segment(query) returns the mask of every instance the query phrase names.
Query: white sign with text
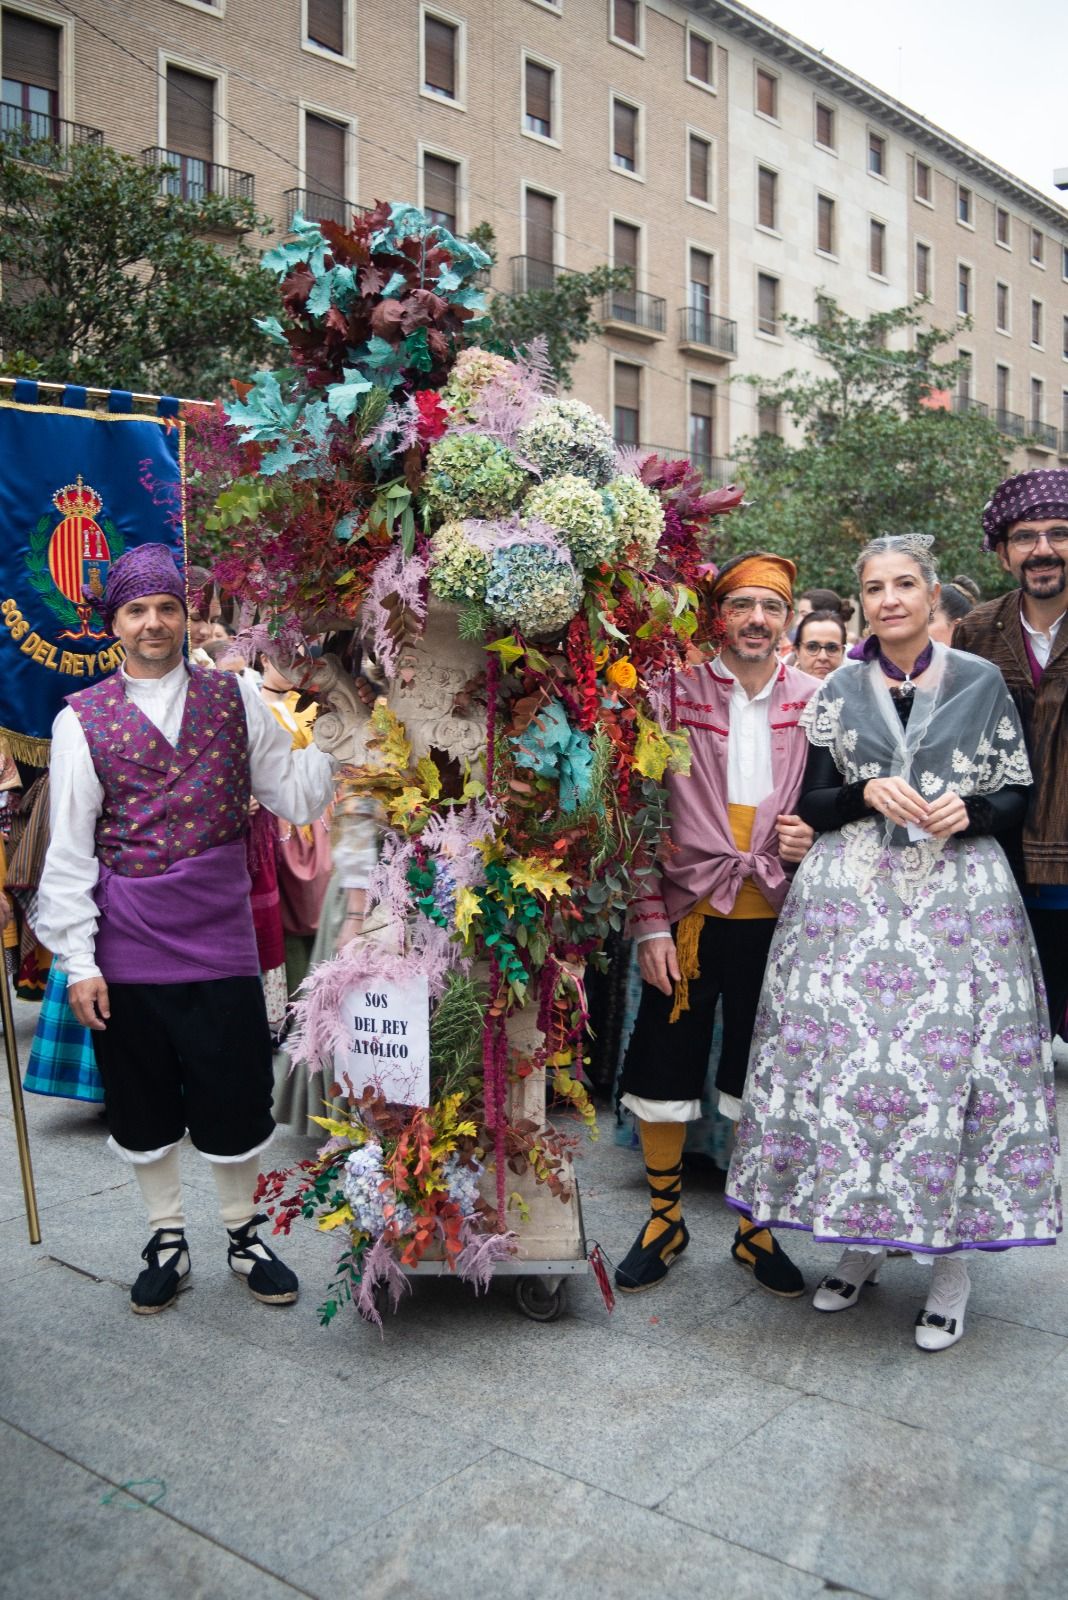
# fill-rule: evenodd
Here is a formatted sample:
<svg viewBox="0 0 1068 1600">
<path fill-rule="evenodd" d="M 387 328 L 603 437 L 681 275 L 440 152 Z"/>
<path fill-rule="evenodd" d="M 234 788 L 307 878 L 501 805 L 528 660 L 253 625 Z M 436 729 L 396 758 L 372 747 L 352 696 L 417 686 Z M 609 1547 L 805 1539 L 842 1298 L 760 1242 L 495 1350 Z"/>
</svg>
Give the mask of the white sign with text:
<svg viewBox="0 0 1068 1600">
<path fill-rule="evenodd" d="M 394 982 L 368 978 L 347 994 L 343 1007 L 351 1046 L 335 1054 L 335 1071 L 341 1085 L 356 1097 L 370 1084 L 390 1103 L 424 1107 L 430 1104 L 429 992 L 426 976 Z"/>
</svg>

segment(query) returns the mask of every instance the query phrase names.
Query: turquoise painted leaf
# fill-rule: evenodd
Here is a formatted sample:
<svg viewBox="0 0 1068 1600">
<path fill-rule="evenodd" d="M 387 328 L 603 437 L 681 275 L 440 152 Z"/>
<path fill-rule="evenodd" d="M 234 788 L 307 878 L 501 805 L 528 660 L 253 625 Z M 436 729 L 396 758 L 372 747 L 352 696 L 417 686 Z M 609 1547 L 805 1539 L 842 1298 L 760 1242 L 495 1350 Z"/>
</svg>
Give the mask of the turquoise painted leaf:
<svg viewBox="0 0 1068 1600">
<path fill-rule="evenodd" d="M 363 376 L 357 368 L 343 368 L 343 382 L 332 385 L 328 388 L 326 404 L 332 416 L 343 422 L 349 421 L 356 410 L 361 396 L 372 387 L 371 381 Z"/>
<path fill-rule="evenodd" d="M 301 407 L 297 402 L 288 403 L 283 399 L 277 375 L 270 371 L 262 371 L 255 374 L 252 388 L 243 401 L 229 402 L 224 409 L 230 421 L 241 430 L 243 440 L 268 442 L 286 436 L 299 419 Z"/>
<path fill-rule="evenodd" d="M 404 274 L 400 272 L 394 272 L 383 288 L 381 292 L 383 298 L 398 298 L 407 290 L 407 280 Z"/>
<path fill-rule="evenodd" d="M 302 421 L 305 431 L 316 445 L 322 447 L 326 443 L 330 428 L 330 414 L 326 401 L 318 400 L 309 404 L 305 409 Z"/>
<path fill-rule="evenodd" d="M 331 303 L 333 271 L 328 271 L 318 278 L 309 295 L 305 308 L 308 315 L 315 316 L 322 316 L 329 310 Z"/>
<path fill-rule="evenodd" d="M 349 309 L 358 292 L 354 273 L 352 269 L 346 266 L 336 266 L 333 270 L 333 300 L 335 305 L 344 310 Z"/>
<path fill-rule="evenodd" d="M 292 441 L 284 441 L 260 462 L 259 471 L 263 476 L 271 476 L 299 464 L 301 459 L 300 453 Z"/>
<path fill-rule="evenodd" d="M 438 291 L 443 294 L 451 294 L 461 288 L 462 280 L 461 276 L 453 267 L 443 267 L 438 274 L 435 286 Z"/>
<path fill-rule="evenodd" d="M 279 320 L 275 315 L 264 318 L 253 318 L 255 325 L 272 341 L 281 345 L 287 345 L 287 340 Z"/>
</svg>

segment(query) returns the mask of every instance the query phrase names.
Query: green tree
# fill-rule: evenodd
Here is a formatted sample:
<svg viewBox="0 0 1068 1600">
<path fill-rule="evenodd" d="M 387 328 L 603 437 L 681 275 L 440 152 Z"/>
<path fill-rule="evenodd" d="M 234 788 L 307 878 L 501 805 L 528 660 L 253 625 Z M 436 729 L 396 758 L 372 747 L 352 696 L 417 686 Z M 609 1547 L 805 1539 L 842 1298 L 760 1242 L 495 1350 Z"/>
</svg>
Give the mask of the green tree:
<svg viewBox="0 0 1068 1600">
<path fill-rule="evenodd" d="M 632 281 L 629 268 L 598 267 L 588 272 L 559 271 L 550 286 L 513 293 L 494 292 L 489 302 L 490 328 L 479 335 L 479 345 L 507 356 L 513 356 L 539 336 L 546 340 L 548 360 L 557 384 L 565 391 L 570 385 L 573 364 L 582 345 L 602 332 L 593 309 L 610 292 L 628 289 Z M 468 235 L 497 262 L 495 233 L 489 223 L 479 223 Z"/>
<path fill-rule="evenodd" d="M 252 320 L 278 309 L 277 289 L 243 235 L 268 225 L 249 202 L 209 196 L 199 200 L 160 196 L 160 172 L 106 147 L 83 145 L 66 151 L 42 142 L 19 143 L 6 136 L 0 143 L 0 256 L 5 288 L 0 305 L 0 339 L 6 371 L 46 379 L 208 397 L 220 391 L 232 372 L 248 372 L 266 347 Z"/>
<path fill-rule="evenodd" d="M 994 423 L 975 409 L 953 412 L 945 404 L 962 366 L 960 359 L 938 360 L 939 353 L 961 330 L 929 327 L 917 303 L 860 319 L 847 316 L 832 299 L 823 298 L 815 323 L 785 315 L 785 330 L 820 358 L 817 371 L 791 369 L 775 382 L 746 375 L 758 406 L 776 406 L 800 431 L 796 443 L 768 433 L 745 440 L 738 454 L 738 479 L 747 485 L 747 510 L 725 521 L 720 549 L 731 552 L 760 545 L 789 556 L 798 563 L 801 586 L 830 585 L 847 594 L 855 589 L 851 562 L 870 537 L 904 530 L 932 533 L 942 575 L 971 572 L 989 593 L 1004 587 L 1004 577 L 994 558 L 981 552 L 981 514 L 984 503 L 1008 468 L 1008 444 Z M 908 348 L 890 347 L 894 335 L 907 338 Z"/>
</svg>

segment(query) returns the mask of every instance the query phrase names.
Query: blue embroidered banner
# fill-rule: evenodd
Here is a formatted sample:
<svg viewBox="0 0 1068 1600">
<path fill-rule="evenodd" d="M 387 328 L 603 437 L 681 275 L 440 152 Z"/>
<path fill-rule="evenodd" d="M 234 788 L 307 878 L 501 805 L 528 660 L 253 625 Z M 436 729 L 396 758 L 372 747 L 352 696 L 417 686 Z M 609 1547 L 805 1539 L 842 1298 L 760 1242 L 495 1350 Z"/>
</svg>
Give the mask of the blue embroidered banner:
<svg viewBox="0 0 1068 1600">
<path fill-rule="evenodd" d="M 171 415 L 139 416 L 114 406 L 106 412 L 71 409 L 85 394 L 67 390 L 59 407 L 35 403 L 36 385 L 24 385 L 13 403 L 0 403 L 0 730 L 18 759 L 44 765 L 53 721 L 66 695 L 117 668 L 123 653 L 83 591 L 101 595 L 110 564 L 128 549 L 148 541 L 168 544 L 184 565 L 182 466 L 184 425 Z"/>
</svg>

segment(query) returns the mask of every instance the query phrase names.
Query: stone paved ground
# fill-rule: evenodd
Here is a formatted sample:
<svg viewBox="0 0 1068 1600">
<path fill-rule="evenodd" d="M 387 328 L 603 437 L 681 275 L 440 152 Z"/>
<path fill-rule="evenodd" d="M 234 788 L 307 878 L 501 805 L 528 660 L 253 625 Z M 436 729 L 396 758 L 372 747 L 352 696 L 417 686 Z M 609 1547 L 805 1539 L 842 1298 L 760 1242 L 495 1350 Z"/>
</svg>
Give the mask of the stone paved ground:
<svg viewBox="0 0 1068 1600">
<path fill-rule="evenodd" d="M 897 1259 L 854 1311 L 831 1318 L 763 1294 L 727 1255 L 733 1225 L 712 1179 L 694 1179 L 686 1197 L 694 1244 L 659 1292 L 622 1301 L 609 1319 L 590 1280 L 573 1283 L 566 1316 L 546 1326 L 524 1320 L 502 1285 L 480 1301 L 458 1283 L 422 1282 L 380 1336 L 350 1318 L 320 1330 L 314 1313 L 330 1257 L 329 1241 L 307 1230 L 286 1251 L 306 1286 L 297 1308 L 272 1311 L 253 1302 L 227 1271 L 210 1175 L 191 1150 L 184 1153 L 195 1286 L 161 1318 L 131 1317 L 126 1297 L 144 1235 L 134 1184 L 106 1149 L 96 1115 L 71 1103 L 27 1097 L 44 1242 L 28 1246 L 7 1092 L 0 1107 L 0 1595 L 26 1600 L 280 1599 L 296 1595 L 385 1600 L 721 1600 L 786 1600 L 829 1592 L 885 1597 L 1062 1598 L 1068 1590 L 1068 1286 L 1065 1249 L 1018 1251 L 978 1262 L 965 1341 L 940 1357 L 915 1351 L 911 1324 L 926 1282 L 920 1265 Z M 618 1258 L 643 1214 L 643 1183 L 636 1157 L 614 1146 L 609 1117 L 581 1168 L 587 1231 Z M 813 1283 L 827 1266 L 826 1253 L 802 1240 L 793 1252 Z M 271 1161 L 307 1153 L 305 1141 L 287 1137 Z M 33 1017 L 18 1007 L 24 1050 Z"/>
</svg>

